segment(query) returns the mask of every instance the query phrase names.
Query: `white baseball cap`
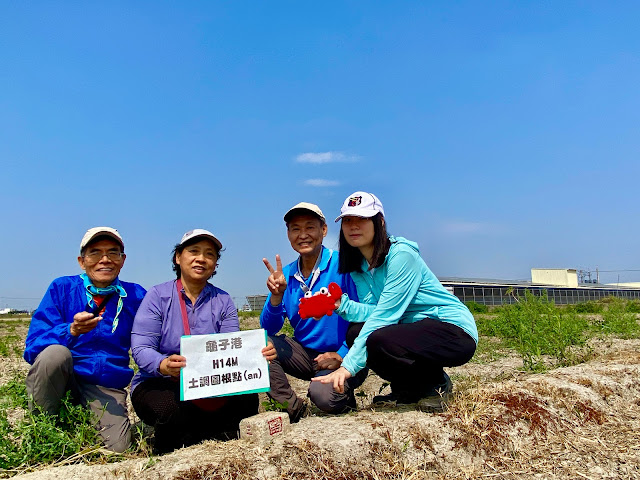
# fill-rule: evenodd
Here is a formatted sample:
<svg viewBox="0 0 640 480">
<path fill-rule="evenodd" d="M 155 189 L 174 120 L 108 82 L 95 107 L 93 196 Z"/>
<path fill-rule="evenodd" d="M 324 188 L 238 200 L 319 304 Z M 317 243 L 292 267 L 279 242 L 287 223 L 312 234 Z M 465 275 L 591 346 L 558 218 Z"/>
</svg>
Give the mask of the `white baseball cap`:
<svg viewBox="0 0 640 480">
<path fill-rule="evenodd" d="M 95 238 L 99 236 L 107 236 L 113 239 L 122 246 L 123 251 L 124 249 L 124 245 L 122 237 L 116 229 L 109 227 L 101 226 L 103 227 L 95 227 L 91 228 L 86 232 L 81 241 L 80 248 L 80 252 Z"/>
<path fill-rule="evenodd" d="M 323 223 L 327 223 L 324 215 L 320 208 L 316 205 L 311 203 L 305 202 L 300 202 L 287 211 L 287 212 L 284 216 L 284 221 L 287 222 L 296 214 L 300 214 L 311 213 L 317 216 L 321 219 Z"/>
<path fill-rule="evenodd" d="M 204 237 L 209 239 L 213 241 L 216 246 L 220 249 L 222 249 L 222 244 L 214 234 L 207 230 L 203 229 L 194 229 L 185 233 L 182 238 L 179 245 L 183 245 L 186 242 L 196 237 Z"/>
<path fill-rule="evenodd" d="M 335 219 L 335 223 L 345 216 L 352 216 L 368 218 L 372 217 L 379 213 L 381 213 L 384 217 L 384 211 L 383 206 L 379 199 L 374 195 L 370 193 L 359 191 L 357 191 L 347 197 L 344 202 L 341 208 L 341 214 Z"/>
</svg>

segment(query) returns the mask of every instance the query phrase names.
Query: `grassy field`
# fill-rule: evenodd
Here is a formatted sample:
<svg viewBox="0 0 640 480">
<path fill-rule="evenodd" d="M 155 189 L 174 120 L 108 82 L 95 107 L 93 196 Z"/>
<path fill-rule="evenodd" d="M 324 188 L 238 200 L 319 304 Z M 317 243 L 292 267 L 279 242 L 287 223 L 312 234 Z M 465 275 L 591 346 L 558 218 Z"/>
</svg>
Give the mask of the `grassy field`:
<svg viewBox="0 0 640 480">
<path fill-rule="evenodd" d="M 515 304 L 475 314 L 480 335 L 478 350 L 471 363 L 490 363 L 503 356 L 515 354 L 522 358 L 523 371 L 538 372 L 562 366 L 575 365 L 590 359 L 594 354 L 589 341 L 595 338 L 610 338 L 631 339 L 640 337 L 639 303 L 622 301 L 614 298 L 568 307 L 556 307 L 545 298 L 528 295 Z M 60 415 L 54 417 L 28 412 L 24 382 L 27 366 L 21 358 L 29 317 L 0 316 L 0 354 L 6 366 L 0 377 L 0 476 L 6 477 L 40 468 L 44 465 L 59 465 L 80 462 L 98 464 L 130 458 L 145 458 L 154 461 L 140 425 L 135 427 L 135 441 L 130 451 L 122 455 L 108 455 L 102 451 L 87 411 L 66 401 Z M 257 312 L 240 312 L 242 330 L 258 328 Z M 456 393 L 461 399 L 465 396 L 463 381 Z M 285 331 L 292 332 L 287 321 Z"/>
<path fill-rule="evenodd" d="M 521 355 L 526 369 L 534 371 L 540 371 L 553 367 L 573 365 L 588 360 L 592 353 L 586 343 L 590 338 L 610 336 L 626 339 L 640 336 L 640 325 L 638 321 L 638 302 L 629 302 L 612 297 L 596 302 L 569 306 L 557 307 L 544 296 L 535 296 L 528 293 L 517 303 L 496 308 L 491 313 L 475 314 L 480 337 L 479 348 L 476 358 L 499 351 L 501 347 L 515 350 Z"/>
</svg>

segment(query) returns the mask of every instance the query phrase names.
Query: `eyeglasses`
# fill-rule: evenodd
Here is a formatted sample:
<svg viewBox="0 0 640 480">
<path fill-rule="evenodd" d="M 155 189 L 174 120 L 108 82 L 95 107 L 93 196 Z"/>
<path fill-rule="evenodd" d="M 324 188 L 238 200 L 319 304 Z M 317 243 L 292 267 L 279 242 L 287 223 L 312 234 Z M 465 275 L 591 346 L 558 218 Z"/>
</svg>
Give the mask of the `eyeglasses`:
<svg viewBox="0 0 640 480">
<path fill-rule="evenodd" d="M 90 252 L 84 255 L 85 260 L 92 263 L 96 263 L 100 261 L 106 255 L 108 259 L 114 262 L 119 262 L 124 254 L 125 253 L 112 251 L 108 252 L 102 252 L 96 251 L 94 252 Z"/>
</svg>

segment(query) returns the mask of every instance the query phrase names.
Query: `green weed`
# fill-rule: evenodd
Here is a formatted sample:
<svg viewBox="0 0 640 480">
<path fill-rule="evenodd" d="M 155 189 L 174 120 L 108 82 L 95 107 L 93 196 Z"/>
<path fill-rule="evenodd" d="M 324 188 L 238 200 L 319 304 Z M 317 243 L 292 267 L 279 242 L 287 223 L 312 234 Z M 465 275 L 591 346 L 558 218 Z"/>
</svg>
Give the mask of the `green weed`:
<svg viewBox="0 0 640 480">
<path fill-rule="evenodd" d="M 489 309 L 487 305 L 481 304 L 477 302 L 473 301 L 467 301 L 469 302 L 465 302 L 465 304 L 470 311 L 471 313 L 475 314 L 479 313 L 481 314 L 488 313 Z"/>
<path fill-rule="evenodd" d="M 23 345 L 19 336 L 14 334 L 4 335 L 5 336 L 0 337 L 0 357 L 6 357 L 21 356 L 23 349 Z"/>
<path fill-rule="evenodd" d="M 637 320 L 637 315 L 634 313 L 629 313 L 629 304 L 632 302 L 626 302 L 620 299 L 615 298 L 609 302 L 606 309 L 602 315 L 602 322 L 595 325 L 595 330 L 600 331 L 605 334 L 612 335 L 623 338 L 636 338 L 640 333 L 640 326 Z"/>
<path fill-rule="evenodd" d="M 603 312 L 604 308 L 603 304 L 596 301 L 588 301 L 580 303 L 574 305 L 566 306 L 567 310 L 573 311 L 577 313 L 595 314 Z"/>
<path fill-rule="evenodd" d="M 628 301 L 626 307 L 626 311 L 630 313 L 640 313 L 640 301 L 638 300 L 630 300 L 632 301 Z"/>
<path fill-rule="evenodd" d="M 288 319 L 286 319 L 280 331 L 280 333 L 281 333 L 289 337 L 294 337 L 294 329 L 291 325 Z"/>
<path fill-rule="evenodd" d="M 26 385 L 22 378 L 20 378 L 19 374 L 15 374 L 15 377 L 8 382 L 0 386 L 0 407 L 7 408 L 17 408 L 26 409 L 28 404 L 27 398 Z"/>
<path fill-rule="evenodd" d="M 478 327 L 481 335 L 497 337 L 503 339 L 507 345 L 516 349 L 523 358 L 524 368 L 532 370 L 544 370 L 543 356 L 549 356 L 554 359 L 558 365 L 568 365 L 574 363 L 576 359 L 570 346 L 583 345 L 586 341 L 585 333 L 589 325 L 587 320 L 574 312 L 558 308 L 547 298 L 546 293 L 540 296 L 534 295 L 525 290 L 525 297 L 518 297 L 518 303 L 504 306 L 494 316 L 478 319 Z"/>
<path fill-rule="evenodd" d="M 0 315 L 0 326 L 9 328 L 12 327 L 17 327 L 28 326 L 31 318 L 28 316 L 17 318 L 12 317 L 10 318 L 4 318 Z"/>
<path fill-rule="evenodd" d="M 286 411 L 288 406 L 288 402 L 281 403 L 274 399 L 269 397 L 266 401 L 262 402 L 262 406 L 266 412 L 273 411 L 279 412 L 282 411 Z"/>
<path fill-rule="evenodd" d="M 92 424 L 90 411 L 82 406 L 74 405 L 68 393 L 63 400 L 59 415 L 49 415 L 36 411 L 30 412 L 27 407 L 27 393 L 22 379 L 14 379 L 0 387 L 0 458 L 0 469 L 6 471 L 25 471 L 40 465 L 50 464 L 74 456 L 90 460 L 101 455 L 98 451 L 102 445 L 96 430 Z M 10 420 L 9 409 L 15 411 L 17 406 L 24 410 L 24 417 L 16 420 Z"/>
<path fill-rule="evenodd" d="M 132 426 L 132 446 L 126 454 L 105 456 L 102 452 L 102 441 L 94 425 L 95 419 L 89 409 L 73 403 L 70 392 L 63 398 L 59 415 L 49 415 L 35 410 L 31 412 L 28 408 L 28 396 L 23 376 L 17 373 L 14 378 L 0 387 L 0 477 L 8 476 L 33 470 L 41 466 L 67 463 L 116 461 L 133 456 L 149 456 L 151 451 L 141 424 Z"/>
<path fill-rule="evenodd" d="M 131 431 L 132 445 L 130 448 L 131 452 L 139 454 L 145 457 L 152 457 L 148 461 L 155 463 L 152 451 L 152 447 L 149 441 L 150 435 L 149 429 L 152 427 L 145 426 L 143 422 L 139 421 L 138 423 L 131 425 Z"/>
</svg>

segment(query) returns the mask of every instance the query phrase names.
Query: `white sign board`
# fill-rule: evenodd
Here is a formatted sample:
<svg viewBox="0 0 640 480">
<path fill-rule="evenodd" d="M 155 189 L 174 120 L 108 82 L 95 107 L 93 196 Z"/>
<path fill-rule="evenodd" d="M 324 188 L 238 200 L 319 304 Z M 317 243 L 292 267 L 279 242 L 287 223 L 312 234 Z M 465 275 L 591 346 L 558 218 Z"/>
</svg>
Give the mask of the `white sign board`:
<svg viewBox="0 0 640 480">
<path fill-rule="evenodd" d="M 268 391 L 270 387 L 268 365 L 260 350 L 267 345 L 267 336 L 264 329 L 255 330 L 216 334 L 181 336 L 180 354 L 186 358 L 186 365 L 181 371 L 181 400 L 190 400 L 209 397 L 251 393 Z"/>
</svg>

